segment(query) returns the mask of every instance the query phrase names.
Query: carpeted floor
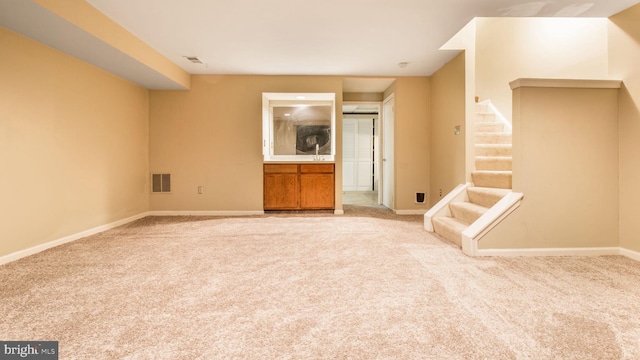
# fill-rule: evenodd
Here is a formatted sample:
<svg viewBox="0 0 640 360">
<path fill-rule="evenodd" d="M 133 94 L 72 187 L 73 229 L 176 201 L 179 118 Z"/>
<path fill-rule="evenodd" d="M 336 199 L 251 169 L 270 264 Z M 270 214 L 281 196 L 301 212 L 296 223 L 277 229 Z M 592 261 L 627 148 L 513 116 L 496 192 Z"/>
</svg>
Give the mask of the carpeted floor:
<svg viewBox="0 0 640 360">
<path fill-rule="evenodd" d="M 468 258 L 459 249 L 422 230 L 421 216 L 399 217 L 382 208 L 345 208 L 345 217 L 326 214 L 289 215 L 281 214 L 239 218 L 149 217 L 0 267 L 0 340 L 58 340 L 61 359 L 562 359 L 640 359 L 640 264 L 624 257 Z"/>
</svg>

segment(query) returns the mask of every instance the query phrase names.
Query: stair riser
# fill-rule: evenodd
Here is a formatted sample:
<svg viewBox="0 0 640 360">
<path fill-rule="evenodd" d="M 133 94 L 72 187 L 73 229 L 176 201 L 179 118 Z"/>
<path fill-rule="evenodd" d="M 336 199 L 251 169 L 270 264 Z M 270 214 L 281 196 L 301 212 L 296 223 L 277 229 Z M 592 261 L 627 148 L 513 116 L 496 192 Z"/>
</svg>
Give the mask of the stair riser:
<svg viewBox="0 0 640 360">
<path fill-rule="evenodd" d="M 476 156 L 512 156 L 512 150 L 511 146 L 475 146 L 475 152 Z"/>
<path fill-rule="evenodd" d="M 474 187 L 470 187 L 466 189 L 469 202 L 488 208 L 490 208 L 511 191 L 507 189 L 486 188 Z"/>
<path fill-rule="evenodd" d="M 469 201 L 479 205 L 484 206 L 489 208 L 496 204 L 503 196 L 481 193 L 477 193 L 468 191 Z"/>
<path fill-rule="evenodd" d="M 511 158 L 506 159 L 496 158 L 480 159 L 476 158 L 475 162 L 476 170 L 487 170 L 504 171 L 508 171 L 512 170 L 512 162 Z"/>
<path fill-rule="evenodd" d="M 496 117 L 495 114 L 491 113 L 477 113 L 476 112 L 475 117 L 476 122 L 494 122 L 496 121 Z"/>
<path fill-rule="evenodd" d="M 477 122 L 475 125 L 475 129 L 476 133 L 502 133 L 504 130 L 504 124 L 499 122 Z"/>
<path fill-rule="evenodd" d="M 471 224 L 477 220 L 481 215 L 482 217 L 483 212 L 472 211 L 468 209 L 461 207 L 456 206 L 456 203 L 450 203 L 450 209 L 453 217 L 468 223 Z"/>
<path fill-rule="evenodd" d="M 478 104 L 478 102 L 475 106 L 475 112 L 478 113 L 486 113 L 490 112 L 489 106 L 486 104 Z"/>
<path fill-rule="evenodd" d="M 497 133 L 493 134 L 489 133 L 490 134 L 482 133 L 476 133 L 476 144 L 512 144 L 512 138 L 511 134 Z"/>
<path fill-rule="evenodd" d="M 442 223 L 437 220 L 437 217 L 432 220 L 435 232 L 458 246 L 461 247 L 461 241 L 462 237 L 461 232 L 445 223 Z"/>
<path fill-rule="evenodd" d="M 480 187 L 512 189 L 512 175 L 509 173 L 503 174 L 487 173 L 476 172 L 472 173 L 473 186 Z"/>
</svg>

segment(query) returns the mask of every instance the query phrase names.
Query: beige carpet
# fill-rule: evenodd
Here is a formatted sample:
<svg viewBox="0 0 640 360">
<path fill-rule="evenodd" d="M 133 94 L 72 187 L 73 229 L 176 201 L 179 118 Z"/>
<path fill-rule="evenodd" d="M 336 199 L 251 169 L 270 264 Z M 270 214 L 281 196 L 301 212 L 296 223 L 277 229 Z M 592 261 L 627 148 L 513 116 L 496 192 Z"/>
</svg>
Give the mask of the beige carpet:
<svg viewBox="0 0 640 360">
<path fill-rule="evenodd" d="M 624 257 L 475 259 L 463 256 L 459 249 L 422 230 L 421 217 L 398 217 L 382 209 L 373 209 L 373 217 L 358 217 L 357 213 L 368 209 L 345 208 L 346 216 L 281 214 L 246 218 L 151 217 L 26 258 L 0 267 L 0 340 L 58 340 L 62 359 L 423 359 L 640 359 L 640 264 Z"/>
</svg>

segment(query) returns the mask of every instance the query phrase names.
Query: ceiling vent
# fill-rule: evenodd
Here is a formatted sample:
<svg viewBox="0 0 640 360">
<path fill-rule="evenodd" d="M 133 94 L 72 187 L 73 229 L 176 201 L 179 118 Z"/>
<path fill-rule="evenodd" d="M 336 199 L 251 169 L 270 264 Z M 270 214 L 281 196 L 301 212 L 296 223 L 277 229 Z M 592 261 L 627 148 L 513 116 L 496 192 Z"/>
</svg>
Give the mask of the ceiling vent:
<svg viewBox="0 0 640 360">
<path fill-rule="evenodd" d="M 203 63 L 198 57 L 194 56 L 183 56 L 190 61 L 195 64 L 203 64 Z"/>
</svg>

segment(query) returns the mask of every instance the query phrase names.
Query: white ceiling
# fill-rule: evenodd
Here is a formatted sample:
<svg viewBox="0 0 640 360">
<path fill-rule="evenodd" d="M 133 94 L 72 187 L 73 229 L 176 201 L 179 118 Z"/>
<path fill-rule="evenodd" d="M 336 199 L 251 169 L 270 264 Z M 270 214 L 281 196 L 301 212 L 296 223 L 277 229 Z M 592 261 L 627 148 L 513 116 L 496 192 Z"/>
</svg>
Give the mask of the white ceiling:
<svg viewBox="0 0 640 360">
<path fill-rule="evenodd" d="M 382 76 L 430 75 L 452 57 L 451 53 L 437 50 L 475 16 L 609 16 L 635 4 L 639 0 L 558 0 L 538 1 L 516 0 L 329 0 L 315 1 L 293 0 L 118 0 L 87 0 L 88 2 L 190 73 L 343 75 Z M 182 57 L 197 55 L 206 65 L 194 65 Z M 409 63 L 404 69 L 397 65 L 401 62 Z"/>
<path fill-rule="evenodd" d="M 566 16 L 607 17 L 636 4 L 639 0 L 556 0 L 538 1 L 516 0 L 327 0 L 319 1 L 285 0 L 85 0 L 188 72 L 194 74 L 340 75 L 352 78 L 344 82 L 355 92 L 381 88 L 392 79 L 358 81 L 361 76 L 385 77 L 430 75 L 454 56 L 454 52 L 437 50 L 473 17 L 512 16 Z M 0 25 L 21 33 L 149 88 L 181 88 L 151 69 L 145 69 L 115 49 L 105 48 L 105 44 L 60 19 L 28 0 L 0 0 Z M 204 64 L 193 64 L 183 56 L 197 56 Z M 397 65 L 402 62 L 409 63 L 403 69 Z"/>
</svg>

